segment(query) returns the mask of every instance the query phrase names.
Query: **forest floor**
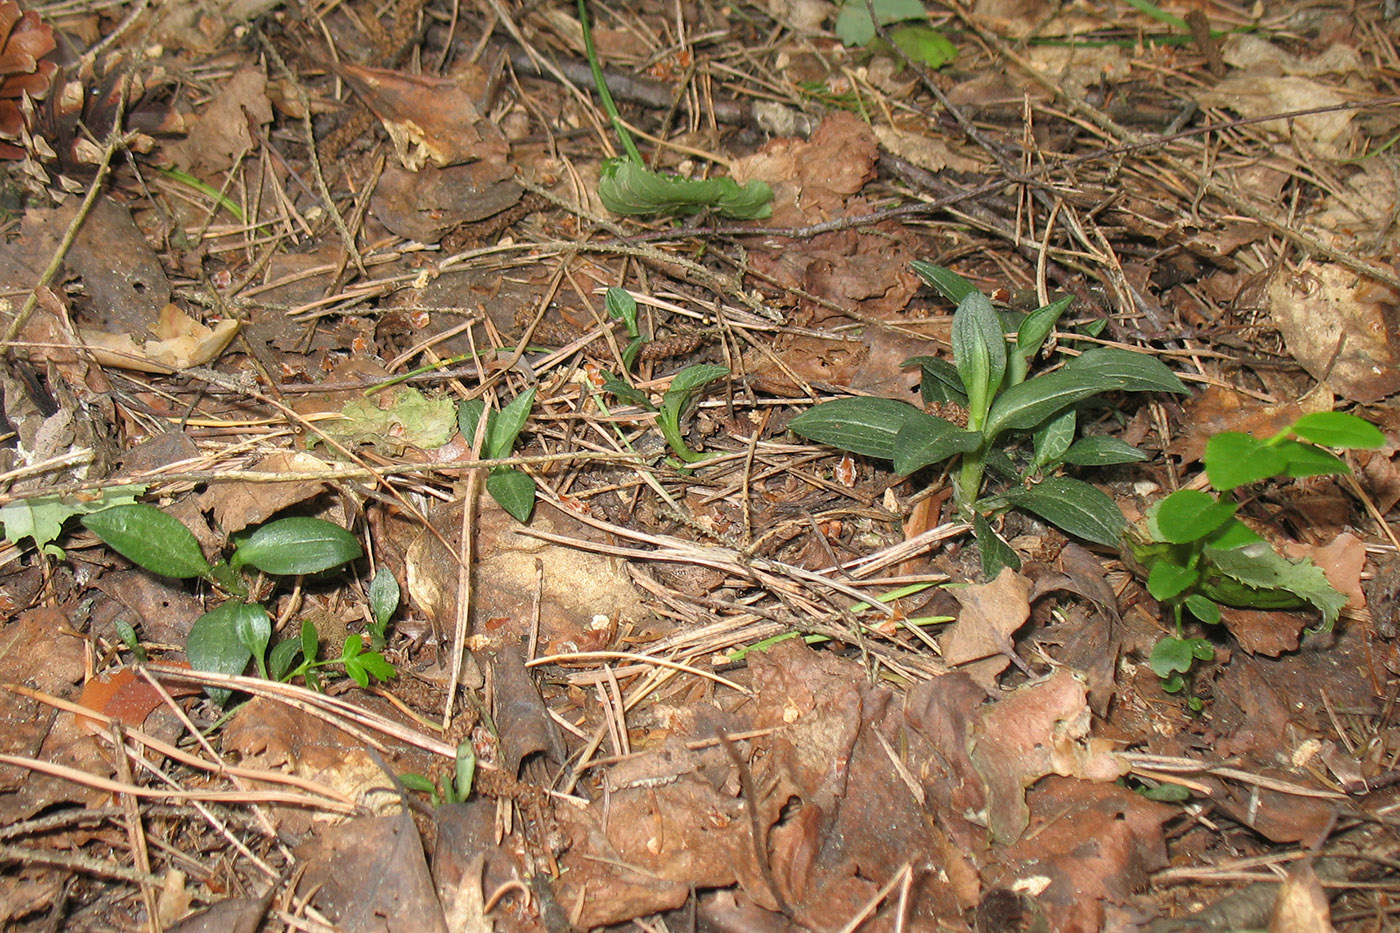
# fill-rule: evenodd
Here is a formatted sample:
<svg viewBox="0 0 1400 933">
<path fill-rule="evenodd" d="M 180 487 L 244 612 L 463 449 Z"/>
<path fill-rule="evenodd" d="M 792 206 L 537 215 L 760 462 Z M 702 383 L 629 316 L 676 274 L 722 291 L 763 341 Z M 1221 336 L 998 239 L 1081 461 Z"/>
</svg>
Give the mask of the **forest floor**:
<svg viewBox="0 0 1400 933">
<path fill-rule="evenodd" d="M 598 102 L 578 7 L 555 0 L 56 2 L 27 14 L 0 2 L 0 308 L 0 753 L 0 928 L 38 930 L 1360 930 L 1400 929 L 1400 724 L 1400 515 L 1399 21 L 1393 3 L 991 0 L 833 5 L 824 1 L 592 3 L 593 37 L 620 119 Z M 1206 443 L 1230 431 L 1278 444 L 1297 419 L 1338 410 L 1366 418 L 1386 440 L 1337 450 L 1350 472 L 1275 479 L 1263 445 L 1214 465 L 1259 473 L 1223 496 L 1241 522 L 1316 584 L 1305 599 L 1192 608 L 1132 548 L 1173 490 L 1207 491 Z M 974 529 L 959 446 L 895 472 L 901 433 L 848 416 L 811 431 L 812 412 L 925 412 L 956 441 L 979 423 L 974 382 L 1007 353 L 1045 375 L 1105 347 L 1166 365 L 1187 391 L 1145 391 L 1115 376 L 997 437 Z M 970 325 L 974 304 L 1010 330 L 1064 296 L 1073 302 L 1025 355 Z M 684 188 L 668 172 L 728 193 L 730 212 L 618 213 Z M 1111 512 L 1103 534 L 1043 500 L 1064 489 Z M 1174 678 L 1153 669 L 1162 643 L 1187 647 Z M 625 159 L 618 126 L 635 138 L 646 168 Z"/>
</svg>

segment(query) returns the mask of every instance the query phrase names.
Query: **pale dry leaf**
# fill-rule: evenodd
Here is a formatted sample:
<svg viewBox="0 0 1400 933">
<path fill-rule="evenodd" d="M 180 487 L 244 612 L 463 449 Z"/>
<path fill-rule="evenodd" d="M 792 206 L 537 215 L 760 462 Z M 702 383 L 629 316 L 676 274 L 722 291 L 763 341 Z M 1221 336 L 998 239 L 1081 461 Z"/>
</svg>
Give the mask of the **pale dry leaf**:
<svg viewBox="0 0 1400 933">
<path fill-rule="evenodd" d="M 1030 612 L 1029 596 L 1031 585 L 1030 580 L 1005 567 L 997 578 L 990 583 L 951 588 L 951 592 L 960 604 L 958 619 L 949 628 L 940 641 L 944 661 L 952 667 L 988 660 L 968 668 L 968 673 L 986 689 L 994 689 L 996 676 L 1010 664 L 1009 658 L 1014 650 L 1011 636 L 1027 622 Z"/>
</svg>

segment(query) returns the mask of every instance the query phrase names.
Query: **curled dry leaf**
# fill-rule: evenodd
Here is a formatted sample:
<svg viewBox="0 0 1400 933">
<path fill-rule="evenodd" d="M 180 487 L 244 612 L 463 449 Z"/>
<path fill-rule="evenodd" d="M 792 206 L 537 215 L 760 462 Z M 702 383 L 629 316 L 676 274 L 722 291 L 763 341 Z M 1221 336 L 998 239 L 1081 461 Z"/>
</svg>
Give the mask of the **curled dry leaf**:
<svg viewBox="0 0 1400 933">
<path fill-rule="evenodd" d="M 153 329 L 153 339 L 139 343 L 132 335 L 80 329 L 79 333 L 84 343 L 102 365 L 150 373 L 168 374 L 193 366 L 203 365 L 215 359 L 228 345 L 239 329 L 238 320 L 223 320 L 210 327 L 193 319 L 172 303 L 162 310 Z"/>
</svg>

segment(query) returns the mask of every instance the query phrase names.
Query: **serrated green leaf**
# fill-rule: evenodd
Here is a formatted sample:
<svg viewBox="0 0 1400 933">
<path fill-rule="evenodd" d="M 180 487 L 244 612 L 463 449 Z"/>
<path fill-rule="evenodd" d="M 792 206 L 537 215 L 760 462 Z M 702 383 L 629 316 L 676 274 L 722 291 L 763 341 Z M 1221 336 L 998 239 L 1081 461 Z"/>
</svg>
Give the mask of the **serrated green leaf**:
<svg viewBox="0 0 1400 933">
<path fill-rule="evenodd" d="M 137 565 L 158 575 L 181 579 L 205 576 L 212 570 L 193 534 L 179 520 L 153 507 L 139 503 L 116 506 L 83 517 L 83 524 L 109 546 Z"/>
<path fill-rule="evenodd" d="M 1075 410 L 1069 409 L 1043 423 L 1033 434 L 1033 467 L 1038 470 L 1062 462 L 1073 441 L 1077 425 L 1077 414 Z"/>
<path fill-rule="evenodd" d="M 487 476 L 486 485 L 487 491 L 497 503 L 519 522 L 528 522 L 536 502 L 536 486 L 534 480 L 528 475 L 514 468 L 495 470 Z"/>
<path fill-rule="evenodd" d="M 1148 590 L 1154 599 L 1165 602 L 1179 595 L 1196 584 L 1200 577 L 1199 570 L 1178 565 L 1166 560 L 1159 560 L 1151 566 L 1147 583 Z"/>
<path fill-rule="evenodd" d="M 1238 508 L 1236 503 L 1218 500 L 1212 496 L 1199 490 L 1183 489 L 1173 493 L 1153 506 L 1149 516 L 1161 541 L 1172 543 L 1186 543 L 1203 539 L 1219 528 L 1234 515 Z"/>
<path fill-rule="evenodd" d="M 1212 600 L 1199 593 L 1194 593 L 1187 596 L 1183 602 L 1186 609 L 1190 611 L 1197 619 L 1208 624 L 1218 624 L 1222 618 L 1219 606 Z"/>
<path fill-rule="evenodd" d="M 1115 347 L 1095 347 L 1066 363 L 1062 371 L 1093 375 L 1102 379 L 1103 390 L 1116 389 L 1122 391 L 1160 391 L 1187 394 L 1188 390 L 1178 377 L 1159 360 L 1146 354 Z"/>
<path fill-rule="evenodd" d="M 998 317 L 989 300 L 979 292 L 974 291 L 965 296 L 954 315 L 951 340 L 955 364 L 969 401 L 969 428 L 980 429 L 986 421 L 993 399 L 1001 385 L 1006 367 L 1006 341 Z"/>
<path fill-rule="evenodd" d="M 1014 429 L 1025 430 L 1033 428 L 1071 405 L 1105 391 L 1102 381 L 1093 376 L 1061 370 L 1040 375 L 1006 389 L 994 402 L 986 422 L 986 433 L 993 438 L 1003 430 Z"/>
<path fill-rule="evenodd" d="M 401 597 L 400 587 L 392 572 L 386 567 L 380 567 L 371 582 L 368 592 L 369 603 L 372 617 L 379 626 L 385 626 L 398 608 Z"/>
<path fill-rule="evenodd" d="M 1245 585 L 1263 591 L 1283 591 L 1306 601 L 1322 614 L 1323 622 L 1320 630 L 1329 630 L 1339 617 L 1341 609 L 1346 605 L 1347 597 L 1331 586 L 1322 570 L 1309 559 L 1294 561 L 1282 557 L 1263 541 L 1243 547 L 1224 550 L 1207 547 L 1204 553 L 1212 568 Z"/>
<path fill-rule="evenodd" d="M 833 30 L 847 47 L 864 47 L 877 35 L 864 0 L 848 0 L 839 9 Z M 921 0 L 874 0 L 873 6 L 880 23 L 884 25 L 911 20 L 926 20 L 928 15 Z"/>
<path fill-rule="evenodd" d="M 251 566 L 267 574 L 288 575 L 319 573 L 360 557 L 363 551 L 356 537 L 332 522 L 310 517 L 291 517 L 264 524 L 239 544 L 230 561 L 235 568 Z"/>
<path fill-rule="evenodd" d="M 957 59 L 958 49 L 943 33 L 930 25 L 920 24 L 899 26 L 889 30 L 889 36 L 892 42 L 911 59 L 923 64 L 930 69 L 936 70 Z"/>
<path fill-rule="evenodd" d="M 1249 483 L 1256 482 L 1283 473 L 1287 466 L 1286 458 L 1273 447 L 1267 445 L 1248 434 L 1237 432 L 1222 432 L 1212 436 L 1207 442 L 1203 458 L 1208 479 L 1214 488 L 1221 491 L 1228 491 Z"/>
<path fill-rule="evenodd" d="M 636 300 L 627 290 L 617 287 L 609 287 L 605 294 L 605 306 L 610 318 L 623 322 L 629 336 L 634 338 L 639 335 L 638 322 L 638 310 Z"/>
<path fill-rule="evenodd" d="M 1352 473 L 1351 469 L 1343 460 L 1328 452 L 1311 444 L 1290 440 L 1284 440 L 1276 444 L 1274 448 L 1285 460 L 1286 464 L 1283 474 L 1291 478 L 1327 475 L 1346 475 Z"/>
<path fill-rule="evenodd" d="M 921 260 L 916 260 L 911 263 L 912 270 L 926 283 L 956 305 L 961 303 L 968 295 L 978 290 L 973 283 L 951 270 L 941 266 Z"/>
<path fill-rule="evenodd" d="M 838 399 L 816 405 L 791 421 L 788 429 L 807 439 L 863 455 L 889 460 L 894 460 L 897 435 L 907 421 L 919 414 L 919 410 L 910 404 L 887 398 L 860 397 Z"/>
<path fill-rule="evenodd" d="M 1058 320 L 1073 302 L 1074 296 L 1066 296 L 1030 313 L 1017 329 L 1016 348 L 1018 353 L 1028 360 L 1034 357 L 1040 350 L 1053 331 Z"/>
<path fill-rule="evenodd" d="M 1072 445 L 1065 455 L 1064 461 L 1069 464 L 1079 466 L 1104 466 L 1135 462 L 1145 462 L 1148 458 L 1147 454 L 1116 437 L 1103 435 L 1094 435 L 1081 438 Z"/>
<path fill-rule="evenodd" d="M 896 473 L 908 475 L 925 466 L 943 461 L 957 454 L 973 452 L 980 445 L 982 438 L 978 433 L 964 430 L 945 420 L 914 409 L 895 437 L 893 466 Z"/>
<path fill-rule="evenodd" d="M 1010 546 L 999 536 L 982 515 L 978 514 L 973 516 L 973 530 L 984 578 L 988 580 L 994 580 L 1004 568 L 1019 570 L 1021 566 L 1020 558 Z"/>
<path fill-rule="evenodd" d="M 266 622 L 268 613 L 260 606 L 231 600 L 204 614 L 193 623 L 186 644 L 186 654 L 190 664 L 195 670 L 228 675 L 242 674 L 253 654 L 243 640 L 242 634 L 260 626 L 257 617 Z M 221 704 L 227 701 L 231 691 L 211 688 L 206 692 Z"/>
<path fill-rule="evenodd" d="M 1016 507 L 1030 511 L 1063 530 L 1086 540 L 1115 548 L 1126 523 L 1121 511 L 1109 496 L 1090 484 L 1067 477 L 1052 476 L 1031 487 L 1013 487 L 1001 494 L 1005 500 Z"/>
<path fill-rule="evenodd" d="M 1307 441 L 1324 446 L 1342 449 L 1361 448 L 1376 448 L 1385 444 L 1385 436 L 1376 426 L 1356 416 L 1345 413 L 1333 412 L 1317 412 L 1302 416 L 1289 428 L 1293 433 Z"/>
<path fill-rule="evenodd" d="M 771 215 L 772 190 L 765 182 L 754 180 L 741 187 L 733 178 L 723 177 L 704 180 L 685 179 L 679 176 L 654 172 L 629 158 L 623 157 L 606 160 L 602 165 L 597 193 L 605 208 L 613 213 L 631 215 L 687 214 L 713 207 L 721 216 L 741 220 L 760 219 Z"/>
<path fill-rule="evenodd" d="M 492 417 L 489 426 L 487 453 L 489 459 L 502 459 L 509 456 L 520 434 L 528 420 L 536 394 L 536 388 L 532 387 L 520 394 Z"/>
<path fill-rule="evenodd" d="M 0 525 L 7 540 L 18 546 L 25 537 L 31 538 L 38 549 L 45 550 L 61 533 L 64 522 L 72 516 L 90 514 L 121 505 L 136 504 L 136 498 L 145 492 L 146 485 L 125 485 L 106 488 L 96 494 L 43 496 L 17 500 L 0 508 Z"/>
</svg>

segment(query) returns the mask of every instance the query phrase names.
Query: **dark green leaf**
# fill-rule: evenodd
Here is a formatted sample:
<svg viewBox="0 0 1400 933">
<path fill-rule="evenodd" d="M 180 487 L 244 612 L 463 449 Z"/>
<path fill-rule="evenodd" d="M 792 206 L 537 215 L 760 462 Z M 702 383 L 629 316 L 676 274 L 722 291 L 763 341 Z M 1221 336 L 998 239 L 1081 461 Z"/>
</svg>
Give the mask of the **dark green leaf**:
<svg viewBox="0 0 1400 933">
<path fill-rule="evenodd" d="M 1158 677 L 1165 678 L 1174 673 L 1183 674 L 1189 672 L 1194 661 L 1194 657 L 1190 640 L 1166 636 L 1157 642 L 1149 656 L 1149 665 Z"/>
<path fill-rule="evenodd" d="M 896 473 L 907 475 L 925 466 L 945 460 L 957 454 L 975 451 L 981 442 L 981 435 L 960 429 L 949 421 L 913 409 L 895 438 L 893 466 Z"/>
<path fill-rule="evenodd" d="M 385 567 L 380 567 L 371 582 L 368 593 L 371 615 L 377 624 L 382 627 L 387 623 L 399 606 L 401 595 L 400 588 L 394 575 Z"/>
<path fill-rule="evenodd" d="M 231 560 L 233 567 L 251 566 L 271 575 L 311 574 L 324 571 L 358 558 L 363 552 L 358 540 L 346 530 L 331 522 L 309 517 L 292 517 L 271 522 L 262 526 L 238 546 Z"/>
<path fill-rule="evenodd" d="M 839 10 L 833 29 L 844 44 L 850 47 L 865 46 L 875 37 L 876 33 L 864 0 L 846 0 Z M 917 19 L 926 19 L 928 15 L 921 0 L 874 0 L 873 5 L 881 25 Z"/>
<path fill-rule="evenodd" d="M 984 577 L 989 580 L 995 579 L 1005 567 L 1018 571 L 1022 565 L 1019 557 L 1011 547 L 999 536 L 982 515 L 978 514 L 973 517 L 973 529 Z"/>
<path fill-rule="evenodd" d="M 1150 800 L 1167 803 L 1183 803 L 1190 798 L 1190 790 L 1186 787 L 1179 784 L 1169 783 L 1161 783 L 1156 786 L 1139 790 L 1140 794 Z"/>
<path fill-rule="evenodd" d="M 969 401 L 969 426 L 976 430 L 983 425 L 993 398 L 1000 387 L 1006 368 L 1006 341 L 997 316 L 988 299 L 979 292 L 974 291 L 965 296 L 954 315 L 951 340 L 955 364 Z"/>
<path fill-rule="evenodd" d="M 83 525 L 114 550 L 144 569 L 162 576 L 182 579 L 205 576 L 211 568 L 192 533 L 177 519 L 151 506 L 138 503 L 117 506 L 84 516 Z"/>
<path fill-rule="evenodd" d="M 597 192 L 605 208 L 614 213 L 628 215 L 687 214 L 713 207 L 721 216 L 742 220 L 759 219 L 771 215 L 772 189 L 762 181 L 751 181 L 741 188 L 733 178 L 723 177 L 704 180 L 685 179 L 679 176 L 654 172 L 628 158 L 614 158 L 603 162 Z"/>
<path fill-rule="evenodd" d="M 616 287 L 609 287 L 605 295 L 605 308 L 612 319 L 622 321 L 629 335 L 635 338 L 640 334 L 637 322 L 638 311 L 635 299 L 627 290 Z"/>
<path fill-rule="evenodd" d="M 265 661 L 266 649 L 271 637 L 271 620 L 264 608 L 255 605 L 251 607 L 254 611 L 245 611 L 235 615 L 235 632 L 241 644 L 245 646 L 257 664 L 261 675 L 266 678 L 268 674 Z"/>
<path fill-rule="evenodd" d="M 890 460 L 895 458 L 896 438 L 905 423 L 921 412 L 910 404 L 886 398 L 861 397 L 839 399 L 819 404 L 798 416 L 789 425 L 790 430 L 808 439 L 867 456 Z"/>
<path fill-rule="evenodd" d="M 1124 391 L 1163 391 L 1184 394 L 1189 392 L 1176 375 L 1155 357 L 1121 348 L 1095 347 L 1067 363 L 1063 371 L 1092 375 L 1105 381 L 1099 384 L 1106 390 L 1113 388 Z"/>
<path fill-rule="evenodd" d="M 487 476 L 486 489 L 493 499 L 513 517 L 524 524 L 531 516 L 536 499 L 536 486 L 534 481 L 529 475 L 514 468 L 494 470 Z"/>
<path fill-rule="evenodd" d="M 656 408 L 645 393 L 620 380 L 609 372 L 603 370 L 601 374 L 603 378 L 603 389 L 617 397 L 621 401 L 638 406 L 644 409 L 654 411 Z"/>
<path fill-rule="evenodd" d="M 1221 617 L 1220 608 L 1214 601 L 1198 593 L 1194 593 L 1187 596 L 1184 601 L 1185 608 L 1189 610 L 1197 619 L 1208 624 L 1219 624 Z"/>
<path fill-rule="evenodd" d="M 280 681 L 284 679 L 292 669 L 295 658 L 302 653 L 302 647 L 299 639 L 289 638 L 281 641 L 273 647 L 268 659 L 268 678 Z"/>
<path fill-rule="evenodd" d="M 1007 429 L 1027 430 L 1036 427 L 1051 416 L 1074 404 L 1106 390 L 1102 381 L 1092 376 L 1061 370 L 1040 375 L 1005 390 L 995 401 L 986 422 L 986 433 L 993 437 Z"/>
<path fill-rule="evenodd" d="M 492 459 L 502 459 L 510 455 L 518 437 L 527 421 L 533 405 L 536 389 L 532 387 L 516 396 L 511 402 L 492 417 L 489 427 L 489 435 L 487 447 L 487 458 Z"/>
<path fill-rule="evenodd" d="M 1278 443 L 1274 448 L 1286 463 L 1284 474 L 1293 478 L 1323 475 L 1345 475 L 1351 473 L 1350 467 L 1342 460 L 1334 455 L 1311 444 L 1289 440 L 1285 440 Z"/>
<path fill-rule="evenodd" d="M 902 368 L 918 365 L 921 369 L 921 400 L 925 404 L 936 402 L 953 402 L 966 407 L 967 398 L 956 368 L 947 360 L 929 356 L 918 356 L 905 361 L 901 364 Z"/>
<path fill-rule="evenodd" d="M 260 615 L 266 620 L 266 612 L 260 606 L 231 600 L 204 614 L 193 623 L 186 644 L 186 654 L 191 666 L 197 670 L 228 675 L 241 675 L 253 655 L 240 637 L 240 631 L 257 625 L 250 616 Z M 220 689 L 208 689 L 210 696 L 220 703 L 227 701 L 231 691 Z"/>
<path fill-rule="evenodd" d="M 1164 602 L 1170 600 L 1196 584 L 1200 575 L 1196 569 L 1180 566 L 1167 560 L 1159 560 L 1151 567 L 1147 583 L 1148 590 L 1154 599 Z"/>
<path fill-rule="evenodd" d="M 319 657 L 319 634 L 311 621 L 304 619 L 300 631 L 300 638 L 303 656 L 306 661 L 313 662 Z"/>
<path fill-rule="evenodd" d="M 1236 432 L 1222 432 L 1212 436 L 1205 446 L 1204 459 L 1207 476 L 1212 486 L 1219 491 L 1228 491 L 1245 484 L 1259 481 L 1284 472 L 1287 462 L 1284 455 L 1247 434 Z"/>
<path fill-rule="evenodd" d="M 977 291 L 976 285 L 949 269 L 921 260 L 916 260 L 911 263 L 912 270 L 926 283 L 955 304 L 960 304 L 970 294 Z"/>
<path fill-rule="evenodd" d="M 1064 459 L 1066 463 L 1078 466 L 1105 466 L 1133 462 L 1142 462 L 1148 459 L 1145 453 L 1116 437 L 1103 435 L 1094 435 L 1081 438 L 1075 442 L 1066 453 Z"/>
<path fill-rule="evenodd" d="M 729 369 L 723 365 L 713 364 L 694 364 L 683 369 L 674 376 L 667 390 L 666 395 L 679 394 L 688 395 L 704 385 L 729 375 Z"/>
<path fill-rule="evenodd" d="M 985 465 L 987 469 L 1001 479 L 1010 482 L 1020 482 L 1021 474 L 1016 465 L 1006 451 L 998 447 L 994 447 L 986 451 L 985 458 Z"/>
<path fill-rule="evenodd" d="M 911 59 L 919 62 L 931 69 L 938 69 L 955 60 L 957 56 L 957 47 L 942 33 L 931 26 L 919 24 L 894 27 L 889 32 L 890 40 Z"/>
<path fill-rule="evenodd" d="M 1069 533 L 1098 544 L 1115 547 L 1126 523 L 1121 511 L 1111 498 L 1094 486 L 1072 478 L 1052 476 L 1031 487 L 1013 487 L 1002 494 L 1005 500 L 1015 506 L 1031 512 Z"/>
<path fill-rule="evenodd" d="M 1376 426 L 1358 417 L 1340 412 L 1317 412 L 1300 417 L 1291 427 L 1291 432 L 1307 441 L 1324 446 L 1343 449 L 1356 448 L 1376 448 L 1385 444 L 1385 436 Z"/>
<path fill-rule="evenodd" d="M 1033 434 L 1033 464 L 1036 469 L 1042 469 L 1062 462 L 1073 440 L 1077 425 L 1077 413 L 1072 408 L 1044 422 Z"/>
<path fill-rule="evenodd" d="M 464 440 L 469 444 L 474 443 L 480 419 L 485 412 L 485 402 L 481 397 L 464 401 L 459 404 L 457 413 L 459 429 Z M 488 439 L 483 441 L 483 449 L 489 441 L 489 430 L 490 424 L 488 419 Z"/>
<path fill-rule="evenodd" d="M 1037 354 L 1053 331 L 1058 320 L 1074 301 L 1073 296 L 1065 296 L 1031 313 L 1020 326 L 1017 332 L 1016 344 L 1017 352 L 1029 360 Z"/>
<path fill-rule="evenodd" d="M 1169 495 L 1150 510 L 1149 517 L 1159 540 L 1171 543 L 1189 543 L 1205 538 L 1232 518 L 1238 507 L 1236 503 L 1220 500 L 1199 490 L 1183 489 Z"/>
</svg>

